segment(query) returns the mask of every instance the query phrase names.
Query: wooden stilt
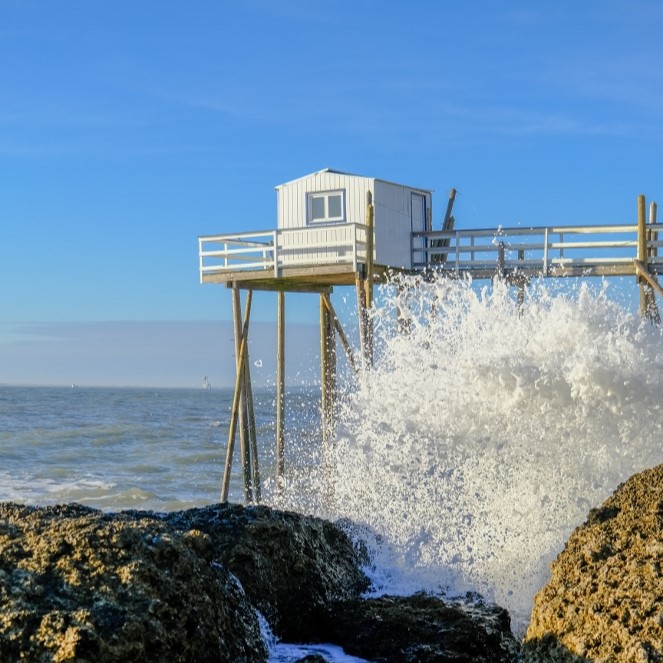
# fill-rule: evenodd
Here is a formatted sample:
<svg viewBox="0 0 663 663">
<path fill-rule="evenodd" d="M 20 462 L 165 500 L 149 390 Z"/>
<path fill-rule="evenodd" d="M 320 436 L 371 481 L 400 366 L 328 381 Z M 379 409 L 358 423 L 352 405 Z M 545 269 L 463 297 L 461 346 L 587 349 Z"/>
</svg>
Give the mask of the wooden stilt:
<svg viewBox="0 0 663 663">
<path fill-rule="evenodd" d="M 648 319 L 655 324 L 660 325 L 661 319 L 656 299 L 654 288 L 651 284 L 647 284 L 645 291 L 645 314 Z M 658 242 L 657 231 L 651 229 L 647 229 L 647 258 L 657 257 L 657 247 L 650 244 Z M 649 211 L 649 225 L 655 225 L 657 218 L 657 204 L 651 201 Z"/>
<path fill-rule="evenodd" d="M 373 363 L 373 322 L 369 314 L 373 304 L 374 270 L 374 206 L 372 200 L 372 195 L 370 191 L 367 192 L 367 201 L 366 222 L 367 228 L 366 261 L 365 298 L 365 326 L 366 332 L 365 336 L 366 344 L 366 349 L 365 354 L 367 367 L 372 367 Z"/>
<path fill-rule="evenodd" d="M 240 383 L 239 404 L 238 408 L 242 465 L 244 481 L 244 498 L 247 503 L 251 500 L 251 477 L 250 448 L 248 438 L 248 428 L 245 392 L 243 381 Z M 237 283 L 233 282 L 232 290 L 233 314 L 235 333 L 236 367 L 237 374 L 241 374 L 241 366 L 239 356 L 239 349 L 244 338 L 242 330 L 240 292 Z M 248 335 L 248 316 L 250 309 L 252 291 L 248 289 L 246 298 L 245 329 Z"/>
<path fill-rule="evenodd" d="M 355 279 L 355 284 L 357 299 L 357 307 L 359 330 L 361 353 L 364 362 L 364 366 L 368 366 L 367 355 L 367 320 L 368 316 L 366 308 L 366 299 L 365 301 L 366 291 L 364 281 L 359 274 L 356 274 Z"/>
<path fill-rule="evenodd" d="M 247 295 L 245 315 L 243 328 L 238 331 L 236 326 L 235 340 L 240 339 L 236 357 L 236 376 L 230 423 L 225 465 L 221 494 L 221 502 L 226 502 L 228 497 L 234 447 L 238 419 L 241 415 L 242 407 L 242 398 L 244 391 L 244 375 L 247 359 L 248 335 L 252 292 L 249 290 Z M 233 300 L 235 305 L 235 293 L 237 296 L 237 304 L 239 299 L 239 290 L 235 288 L 233 283 Z M 248 502 L 248 486 L 245 472 L 245 498 Z"/>
<path fill-rule="evenodd" d="M 519 275 L 517 286 L 518 290 L 517 299 L 517 305 L 519 312 L 524 304 L 525 294 L 526 277 Z M 518 250 L 518 258 L 519 262 L 524 261 L 525 254 L 524 250 Z"/>
<path fill-rule="evenodd" d="M 353 352 L 346 335 L 337 316 L 328 294 L 323 294 L 324 302 L 332 318 L 333 324 L 338 334 L 347 356 L 349 362 L 355 374 L 359 371 L 354 356 Z"/>
<path fill-rule="evenodd" d="M 321 409 L 323 446 L 327 442 L 329 435 L 329 396 L 328 391 L 329 385 L 328 380 L 329 362 L 327 336 L 327 320 L 328 312 L 324 304 L 324 295 L 320 294 L 320 333 L 321 387 Z"/>
<path fill-rule="evenodd" d="M 326 294 L 320 293 L 320 343 L 321 365 L 321 405 L 323 440 L 325 444 L 333 435 L 336 401 L 336 364 L 335 331 L 330 311 L 325 302 Z"/>
<path fill-rule="evenodd" d="M 277 391 L 276 396 L 276 481 L 277 491 L 282 491 L 284 482 L 285 443 L 284 426 L 285 373 L 285 365 L 284 361 L 285 351 L 285 294 L 281 290 L 277 295 L 277 380 L 276 387 Z"/>
<path fill-rule="evenodd" d="M 257 504 L 261 503 L 261 488 L 258 451 L 252 387 L 249 356 L 247 347 L 244 369 L 244 383 L 245 397 L 247 409 L 247 417 L 249 448 L 249 456 L 251 475 L 251 483 L 250 490 L 251 494 L 250 501 Z"/>
<path fill-rule="evenodd" d="M 645 270 L 647 270 L 647 236 L 646 232 L 645 199 L 645 195 L 638 195 L 638 217 L 637 236 L 638 240 L 637 253 L 637 258 L 643 265 Z M 636 281 L 639 283 L 640 295 L 640 312 L 643 317 L 647 314 L 647 301 L 645 283 L 642 277 L 638 276 Z"/>
</svg>

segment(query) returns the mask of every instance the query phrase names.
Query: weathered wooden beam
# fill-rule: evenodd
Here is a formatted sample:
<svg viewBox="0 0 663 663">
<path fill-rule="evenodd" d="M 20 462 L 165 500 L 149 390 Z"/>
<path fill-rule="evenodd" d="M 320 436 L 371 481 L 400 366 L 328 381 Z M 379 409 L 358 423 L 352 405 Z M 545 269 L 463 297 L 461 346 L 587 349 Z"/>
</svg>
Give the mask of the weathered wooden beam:
<svg viewBox="0 0 663 663">
<path fill-rule="evenodd" d="M 653 295 L 655 289 L 663 297 L 663 288 L 653 274 L 650 273 L 646 265 L 641 261 L 635 258 L 634 263 L 637 276 L 646 282 L 650 286 L 650 290 L 652 297 L 646 299 L 645 306 L 644 315 L 654 323 L 660 324 L 661 320 L 657 304 Z"/>
<path fill-rule="evenodd" d="M 247 353 L 251 298 L 250 290 L 247 296 L 244 329 L 238 332 L 236 327 L 235 340 L 239 340 L 239 346 L 236 357 L 236 376 L 229 431 L 221 493 L 221 502 L 226 502 L 228 497 L 237 424 L 242 409 L 241 405 L 244 388 L 244 375 Z M 245 471 L 245 499 L 248 494 Z"/>
<path fill-rule="evenodd" d="M 285 389 L 285 292 L 278 292 L 277 299 L 277 370 L 276 393 L 276 483 L 277 491 L 282 491 L 284 482 L 285 454 L 284 415 Z"/>
<path fill-rule="evenodd" d="M 358 372 L 358 367 L 352 349 L 332 304 L 329 295 L 323 295 L 323 300 L 332 318 L 333 323 L 344 348 L 349 362 L 355 374 Z"/>
<path fill-rule="evenodd" d="M 249 436 L 244 381 L 240 380 L 239 401 L 238 409 L 239 415 L 240 445 L 244 482 L 244 498 L 247 503 L 252 499 L 251 481 Z M 240 351 L 241 343 L 248 335 L 252 291 L 248 290 L 245 307 L 244 324 L 242 329 L 241 307 L 239 287 L 233 283 L 232 294 L 234 327 L 235 331 L 236 372 L 239 376 L 244 372 L 240 359 Z"/>
<path fill-rule="evenodd" d="M 324 301 L 326 295 L 320 295 L 320 344 L 321 366 L 321 408 L 323 443 L 326 444 L 331 438 L 333 434 L 336 404 L 336 356 L 334 327 L 329 310 Z"/>
<path fill-rule="evenodd" d="M 645 209 L 645 195 L 638 195 L 638 212 L 637 235 L 637 260 L 641 262 L 644 266 L 646 272 L 647 258 L 647 239 Z M 646 316 L 647 306 L 647 299 L 645 289 L 645 283 L 639 275 L 637 281 L 639 285 L 640 295 L 640 312 L 642 316 Z"/>
<path fill-rule="evenodd" d="M 250 501 L 257 504 L 261 503 L 261 486 L 258 450 L 256 429 L 252 385 L 250 367 L 249 354 L 247 345 L 244 367 L 244 387 L 247 410 L 248 440 L 249 442 L 249 457 L 251 480 L 249 488 L 250 496 Z"/>
</svg>

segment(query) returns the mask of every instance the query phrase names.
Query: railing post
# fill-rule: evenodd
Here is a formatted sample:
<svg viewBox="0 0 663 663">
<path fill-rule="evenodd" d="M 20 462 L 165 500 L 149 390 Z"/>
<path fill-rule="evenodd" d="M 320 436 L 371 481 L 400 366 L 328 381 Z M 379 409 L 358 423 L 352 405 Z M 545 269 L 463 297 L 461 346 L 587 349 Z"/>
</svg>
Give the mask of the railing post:
<svg viewBox="0 0 663 663">
<path fill-rule="evenodd" d="M 647 269 L 647 243 L 646 220 L 646 208 L 645 195 L 638 195 L 638 214 L 637 237 L 638 242 L 637 249 L 637 259 L 641 262 L 645 269 Z M 640 312 L 643 317 L 647 315 L 647 297 L 644 280 L 641 276 L 637 276 L 637 283 L 639 284 L 640 296 Z"/>
<path fill-rule="evenodd" d="M 460 251 L 460 236 L 459 231 L 456 231 L 455 236 L 455 240 L 456 246 L 455 244 L 456 258 L 456 276 L 459 276 Z"/>
<path fill-rule="evenodd" d="M 203 239 L 199 237 L 199 274 L 200 282 L 202 285 L 203 281 L 203 266 L 204 268 L 203 261 Z"/>
<path fill-rule="evenodd" d="M 357 238 L 358 228 L 357 224 L 353 224 L 352 250 L 353 254 L 353 272 L 356 273 L 358 267 L 357 246 L 358 248 Z"/>
<path fill-rule="evenodd" d="M 648 257 L 658 257 L 658 248 L 657 244 L 658 240 L 658 231 L 654 230 L 648 230 Z M 649 224 L 653 226 L 657 223 L 657 203 L 652 201 L 650 204 L 649 213 Z"/>
<path fill-rule="evenodd" d="M 274 230 L 272 233 L 273 254 L 274 268 L 274 277 L 278 278 L 279 274 L 278 261 L 278 252 L 277 237 L 278 231 Z"/>
<path fill-rule="evenodd" d="M 546 227 L 544 230 L 544 245 L 543 268 L 543 275 L 548 277 L 548 257 L 549 235 L 549 228 Z"/>
</svg>

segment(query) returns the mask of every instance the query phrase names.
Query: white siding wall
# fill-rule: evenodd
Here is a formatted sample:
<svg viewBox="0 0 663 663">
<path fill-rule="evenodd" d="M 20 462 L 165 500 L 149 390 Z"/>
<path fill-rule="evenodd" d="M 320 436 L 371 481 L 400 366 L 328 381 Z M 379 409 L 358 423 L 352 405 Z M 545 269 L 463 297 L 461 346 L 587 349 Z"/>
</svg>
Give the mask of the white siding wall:
<svg viewBox="0 0 663 663">
<path fill-rule="evenodd" d="M 365 223 L 366 193 L 370 190 L 373 194 L 375 209 L 375 260 L 377 264 L 411 269 L 411 192 L 420 193 L 426 196 L 427 211 L 431 209 L 431 196 L 428 192 L 370 178 L 329 172 L 319 172 L 277 187 L 278 229 L 305 228 L 313 229 L 318 228 L 323 232 L 324 225 L 307 225 L 306 193 L 341 189 L 345 190 L 346 223 Z M 299 242 L 295 235 L 288 238 L 286 250 L 295 248 Z M 320 255 L 320 262 L 333 262 L 331 255 Z M 315 257 L 311 256 L 314 263 Z"/>
<path fill-rule="evenodd" d="M 376 180 L 374 200 L 375 208 L 375 259 L 377 264 L 408 269 L 412 267 L 411 250 L 411 229 L 412 193 L 425 194 L 427 211 L 431 209 L 431 193 L 387 182 Z"/>
<path fill-rule="evenodd" d="M 373 189 L 373 178 L 354 176 L 328 172 L 321 172 L 277 187 L 278 211 L 277 228 L 302 228 L 307 227 L 306 193 L 341 189 L 345 189 L 346 222 L 355 223 L 365 223 L 366 192 Z"/>
</svg>

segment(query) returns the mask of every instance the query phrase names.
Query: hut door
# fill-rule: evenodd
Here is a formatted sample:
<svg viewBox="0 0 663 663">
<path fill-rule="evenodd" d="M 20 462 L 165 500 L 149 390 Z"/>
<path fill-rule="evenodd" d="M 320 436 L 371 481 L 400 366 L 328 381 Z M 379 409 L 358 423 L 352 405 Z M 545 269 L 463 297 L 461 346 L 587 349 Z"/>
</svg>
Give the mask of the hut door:
<svg viewBox="0 0 663 663">
<path fill-rule="evenodd" d="M 412 232 L 422 232 L 426 230 L 426 201 L 425 196 L 415 193 L 411 193 L 411 226 Z M 426 261 L 426 256 L 424 251 L 425 247 L 425 238 L 412 238 L 412 263 L 421 263 Z"/>
</svg>

